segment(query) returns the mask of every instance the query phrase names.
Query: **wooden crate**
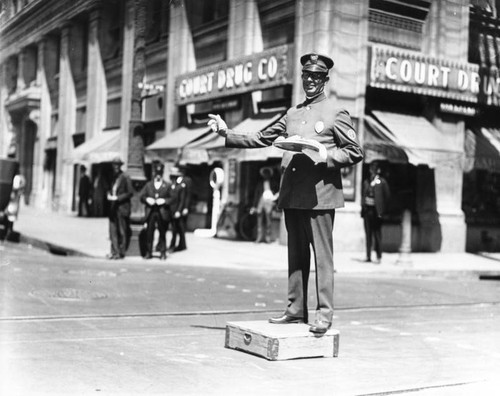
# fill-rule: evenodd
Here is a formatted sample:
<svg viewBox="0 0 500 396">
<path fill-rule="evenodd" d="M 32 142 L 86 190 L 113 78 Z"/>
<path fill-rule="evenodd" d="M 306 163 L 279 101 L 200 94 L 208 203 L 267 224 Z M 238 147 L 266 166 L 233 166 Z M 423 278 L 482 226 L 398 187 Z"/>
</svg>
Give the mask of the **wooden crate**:
<svg viewBox="0 0 500 396">
<path fill-rule="evenodd" d="M 269 360 L 283 360 L 300 358 L 321 357 L 337 357 L 339 346 L 339 330 L 331 329 L 323 335 L 314 334 L 309 331 L 309 325 L 303 324 L 272 324 L 265 321 L 242 321 L 240 322 L 228 322 L 226 326 L 225 347 L 243 351 L 263 357 Z"/>
</svg>

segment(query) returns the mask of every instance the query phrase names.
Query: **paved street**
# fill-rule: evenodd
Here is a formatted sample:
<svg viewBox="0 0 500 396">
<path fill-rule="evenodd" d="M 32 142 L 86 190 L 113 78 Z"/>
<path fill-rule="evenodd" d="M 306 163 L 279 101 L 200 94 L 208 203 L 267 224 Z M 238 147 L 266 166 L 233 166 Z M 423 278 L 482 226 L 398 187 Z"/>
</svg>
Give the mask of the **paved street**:
<svg viewBox="0 0 500 396">
<path fill-rule="evenodd" d="M 128 394 L 217 395 L 235 394 L 290 395 L 321 393 L 340 395 L 397 394 L 411 391 L 420 395 L 497 395 L 497 372 L 500 365 L 500 282 L 469 277 L 344 273 L 337 274 L 335 327 L 341 332 L 339 358 L 320 358 L 273 362 L 245 353 L 223 348 L 226 321 L 263 320 L 283 309 L 287 272 L 283 269 L 229 268 L 173 264 L 157 260 L 113 262 L 83 257 L 58 256 L 21 244 L 1 244 L 0 279 L 2 286 L 2 306 L 0 325 L 2 395 Z M 311 298 L 315 287 L 311 281 Z"/>
</svg>

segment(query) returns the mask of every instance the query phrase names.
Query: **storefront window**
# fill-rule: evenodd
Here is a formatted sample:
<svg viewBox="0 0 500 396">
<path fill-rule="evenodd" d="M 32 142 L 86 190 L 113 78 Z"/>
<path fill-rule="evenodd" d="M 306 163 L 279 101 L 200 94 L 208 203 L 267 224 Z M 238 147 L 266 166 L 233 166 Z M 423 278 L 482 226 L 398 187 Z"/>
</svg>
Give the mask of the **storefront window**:
<svg viewBox="0 0 500 396">
<path fill-rule="evenodd" d="M 484 170 L 475 170 L 464 174 L 463 193 L 463 210 L 466 216 L 466 222 L 469 224 L 478 224 L 483 225 L 500 224 L 500 174 Z"/>
</svg>

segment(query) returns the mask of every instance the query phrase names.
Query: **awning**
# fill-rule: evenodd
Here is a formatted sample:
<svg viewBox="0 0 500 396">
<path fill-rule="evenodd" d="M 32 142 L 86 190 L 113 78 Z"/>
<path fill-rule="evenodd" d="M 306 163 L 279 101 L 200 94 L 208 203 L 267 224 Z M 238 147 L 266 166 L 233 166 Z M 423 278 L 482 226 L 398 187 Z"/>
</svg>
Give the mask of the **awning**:
<svg viewBox="0 0 500 396">
<path fill-rule="evenodd" d="M 497 172 L 500 172 L 500 129 L 479 128 L 474 130 L 466 129 L 465 144 L 465 162 L 464 171 L 468 172 L 474 169 L 479 169 Z"/>
<path fill-rule="evenodd" d="M 197 140 L 211 133 L 211 129 L 206 125 L 198 128 L 186 127 L 181 127 L 163 137 L 145 148 L 146 160 L 160 159 L 177 161 L 181 150 L 189 143 Z"/>
<path fill-rule="evenodd" d="M 225 147 L 225 139 L 215 133 L 210 133 L 201 138 L 186 145 L 183 150 L 181 162 L 190 163 L 198 163 L 209 162 L 226 157 L 236 157 L 241 161 L 256 161 L 265 160 L 269 158 L 281 158 L 283 152 L 273 146 L 256 149 L 230 149 Z M 248 132 L 261 131 L 276 122 L 282 115 L 281 113 L 264 113 L 246 119 L 232 129 L 236 131 L 241 132 Z"/>
<path fill-rule="evenodd" d="M 72 159 L 76 162 L 84 162 L 95 163 L 110 162 L 115 157 L 120 154 L 120 130 L 114 130 L 110 131 L 105 131 L 76 147 L 73 151 Z"/>
<path fill-rule="evenodd" d="M 382 159 L 398 163 L 409 163 L 415 165 L 426 165 L 433 168 L 439 165 L 450 164 L 454 166 L 461 166 L 463 154 L 458 145 L 458 140 L 441 132 L 428 121 L 424 117 L 404 114 L 374 111 L 372 116 L 365 116 L 365 123 L 366 131 L 364 144 L 365 154 L 365 162 L 369 163 L 378 160 Z"/>
</svg>

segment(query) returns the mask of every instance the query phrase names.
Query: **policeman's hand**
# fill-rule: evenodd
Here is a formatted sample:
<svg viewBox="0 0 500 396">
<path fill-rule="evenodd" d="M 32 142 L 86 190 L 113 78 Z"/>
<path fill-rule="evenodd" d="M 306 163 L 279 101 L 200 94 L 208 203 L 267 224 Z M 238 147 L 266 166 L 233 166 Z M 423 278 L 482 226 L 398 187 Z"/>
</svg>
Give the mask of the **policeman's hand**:
<svg viewBox="0 0 500 396">
<path fill-rule="evenodd" d="M 186 208 L 182 210 L 182 215 L 185 216 L 188 214 L 188 209 Z"/>
<path fill-rule="evenodd" d="M 166 201 L 165 200 L 164 198 L 159 198 L 157 199 L 156 200 L 156 204 L 162 206 L 160 205 L 164 205 Z"/>
<path fill-rule="evenodd" d="M 249 211 L 250 214 L 252 215 L 256 213 L 257 211 L 255 207 L 251 207 Z"/>
<path fill-rule="evenodd" d="M 316 163 L 326 162 L 327 156 L 327 152 L 326 147 L 322 144 L 316 141 L 311 141 L 317 148 L 317 150 L 308 148 L 303 148 L 302 152 L 307 155 Z"/>
<path fill-rule="evenodd" d="M 110 201 L 115 201 L 117 200 L 117 196 L 115 195 L 113 195 L 110 193 L 107 194 L 107 199 Z"/>
<path fill-rule="evenodd" d="M 155 203 L 155 199 L 151 197 L 147 197 L 146 199 L 146 203 L 150 206 L 153 206 Z"/>
<path fill-rule="evenodd" d="M 174 214 L 174 218 L 180 218 L 181 217 L 181 213 L 178 211 L 177 210 Z"/>
<path fill-rule="evenodd" d="M 227 133 L 227 125 L 225 122 L 219 115 L 210 114 L 208 115 L 210 119 L 208 122 L 208 126 L 210 126 L 213 132 L 218 133 L 221 137 L 226 137 Z"/>
</svg>

